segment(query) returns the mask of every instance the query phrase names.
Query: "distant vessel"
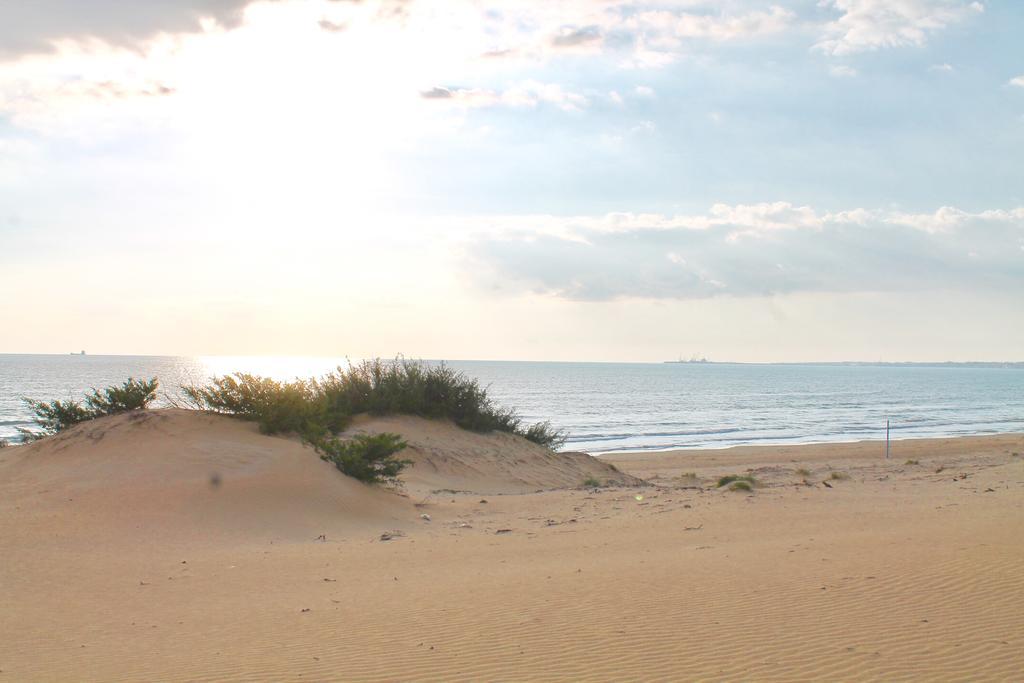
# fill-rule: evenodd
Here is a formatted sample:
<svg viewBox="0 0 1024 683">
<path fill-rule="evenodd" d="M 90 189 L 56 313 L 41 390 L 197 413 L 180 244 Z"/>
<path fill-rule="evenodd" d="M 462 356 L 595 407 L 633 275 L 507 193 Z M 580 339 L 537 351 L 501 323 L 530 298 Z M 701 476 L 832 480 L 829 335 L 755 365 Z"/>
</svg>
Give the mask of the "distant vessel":
<svg viewBox="0 0 1024 683">
<path fill-rule="evenodd" d="M 668 363 L 705 364 L 713 362 L 709 360 L 703 356 L 698 357 L 695 353 L 689 360 L 685 360 L 680 356 L 678 360 L 668 361 L 663 362 Z"/>
</svg>

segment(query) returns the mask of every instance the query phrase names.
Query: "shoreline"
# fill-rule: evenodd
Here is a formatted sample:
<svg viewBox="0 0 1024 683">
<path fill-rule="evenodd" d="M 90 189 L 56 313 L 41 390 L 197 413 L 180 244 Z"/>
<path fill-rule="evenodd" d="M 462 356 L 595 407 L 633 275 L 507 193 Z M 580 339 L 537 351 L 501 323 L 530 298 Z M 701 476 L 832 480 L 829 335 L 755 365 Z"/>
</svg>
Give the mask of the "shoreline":
<svg viewBox="0 0 1024 683">
<path fill-rule="evenodd" d="M 640 449 L 593 452 L 583 451 L 594 457 L 603 458 L 607 457 L 665 455 L 677 455 L 709 453 L 717 454 L 726 451 L 742 449 L 758 450 L 783 449 L 795 449 L 868 445 L 875 444 L 879 445 L 883 453 L 886 441 L 882 439 L 857 439 L 853 440 L 815 441 L 784 443 L 746 443 L 723 446 L 673 447 L 662 449 Z M 1024 431 L 1015 432 L 993 432 L 969 434 L 927 436 L 890 439 L 889 444 L 893 447 L 897 444 L 906 444 L 912 442 L 947 442 L 951 440 L 959 440 L 1013 438 L 1024 439 Z"/>
</svg>

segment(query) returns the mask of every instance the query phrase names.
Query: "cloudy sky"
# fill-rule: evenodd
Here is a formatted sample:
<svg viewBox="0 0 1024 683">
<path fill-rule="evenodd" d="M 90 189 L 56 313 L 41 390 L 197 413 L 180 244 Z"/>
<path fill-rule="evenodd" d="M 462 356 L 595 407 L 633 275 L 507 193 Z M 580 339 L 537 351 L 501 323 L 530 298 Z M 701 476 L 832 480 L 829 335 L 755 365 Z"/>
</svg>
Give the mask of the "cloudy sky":
<svg viewBox="0 0 1024 683">
<path fill-rule="evenodd" d="M 564 0 L 136 0 L 0 2 L 0 352 L 208 354 L 394 355 L 451 359 L 658 360 L 700 354 L 719 360 L 1024 360 L 1024 4 L 1008 0 Z"/>
</svg>

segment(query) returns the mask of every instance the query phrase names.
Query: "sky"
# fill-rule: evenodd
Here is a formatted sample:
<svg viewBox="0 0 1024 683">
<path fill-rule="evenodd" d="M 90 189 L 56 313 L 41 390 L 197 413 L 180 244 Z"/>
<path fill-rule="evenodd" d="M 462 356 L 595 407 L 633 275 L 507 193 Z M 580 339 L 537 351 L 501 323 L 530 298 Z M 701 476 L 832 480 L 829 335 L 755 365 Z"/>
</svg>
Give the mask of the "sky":
<svg viewBox="0 0 1024 683">
<path fill-rule="evenodd" d="M 1024 3 L 1007 0 L 658 0 L 259 0 L 37 0 L 0 2 L 0 352 L 228 355 L 395 356 L 449 359 L 656 361 L 699 355 L 722 361 L 863 361 L 1024 360 Z"/>
</svg>

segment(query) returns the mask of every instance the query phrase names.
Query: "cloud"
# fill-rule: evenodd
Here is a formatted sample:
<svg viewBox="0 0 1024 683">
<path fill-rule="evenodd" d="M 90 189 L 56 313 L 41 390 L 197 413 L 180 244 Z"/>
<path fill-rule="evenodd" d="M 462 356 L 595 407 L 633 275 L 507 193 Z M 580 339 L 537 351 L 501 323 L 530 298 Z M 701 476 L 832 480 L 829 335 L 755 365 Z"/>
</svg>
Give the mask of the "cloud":
<svg viewBox="0 0 1024 683">
<path fill-rule="evenodd" d="M 1008 81 L 1008 85 L 1020 87 L 1024 87 L 1024 75 L 1013 78 Z"/>
<path fill-rule="evenodd" d="M 839 56 L 891 47 L 921 46 L 926 43 L 929 35 L 985 10 L 981 2 L 967 2 L 963 0 L 823 0 L 823 5 L 841 12 L 840 17 L 825 24 L 823 35 L 814 47 L 828 54 Z"/>
<path fill-rule="evenodd" d="M 590 44 L 601 41 L 602 37 L 601 29 L 594 25 L 583 27 L 565 27 L 555 36 L 551 40 L 552 45 L 556 47 L 575 47 Z"/>
<path fill-rule="evenodd" d="M 98 40 L 121 47 L 132 47 L 159 33 L 199 32 L 201 19 L 212 19 L 223 25 L 232 26 L 240 22 L 243 10 L 252 0 L 137 0 L 128 3 L 121 0 L 31 0 L 0 3 L 0 58 L 11 58 L 26 54 L 51 51 L 55 43 L 62 40 Z"/>
<path fill-rule="evenodd" d="M 563 110 L 573 112 L 581 110 L 589 105 L 589 99 L 584 95 L 564 89 L 561 85 L 530 80 L 514 84 L 502 91 L 486 89 L 446 87 L 436 86 L 419 92 L 421 97 L 428 100 L 445 101 L 467 107 L 509 106 L 514 107 L 535 107 L 542 103 L 554 105 Z"/>
<path fill-rule="evenodd" d="M 839 78 L 846 77 L 855 77 L 858 73 L 856 69 L 845 65 L 838 65 L 830 67 L 829 72 L 831 76 Z"/>
<path fill-rule="evenodd" d="M 565 299 L 598 301 L 622 298 L 669 299 L 697 299 L 723 295 L 744 297 L 805 292 L 900 292 L 958 289 L 1018 291 L 1024 289 L 1024 208 L 970 213 L 946 206 L 931 214 L 910 214 L 858 209 L 836 213 L 818 213 L 809 207 L 779 202 L 753 205 L 715 205 L 706 215 L 669 217 L 620 214 L 597 218 L 530 217 L 505 222 L 502 231 L 477 236 L 470 249 L 469 267 L 483 286 L 511 292 L 526 291 Z"/>
<path fill-rule="evenodd" d="M 794 13 L 779 6 L 772 6 L 766 11 L 754 11 L 743 14 L 730 15 L 684 13 L 680 15 L 674 28 L 675 35 L 680 38 L 708 38 L 718 40 L 732 40 L 737 38 L 762 35 L 780 32 L 788 28 L 796 17 Z"/>
<path fill-rule="evenodd" d="M 420 92 L 421 96 L 425 99 L 452 99 L 454 96 L 453 91 L 447 88 L 439 87 L 434 87 Z"/>
<path fill-rule="evenodd" d="M 929 67 L 929 71 L 948 73 L 954 72 L 954 68 L 951 64 L 945 63 L 940 64 L 934 64 Z"/>
<path fill-rule="evenodd" d="M 347 25 L 343 23 L 338 23 L 325 19 L 320 19 L 318 22 L 318 26 L 325 31 L 335 33 L 344 31 L 347 27 Z"/>
</svg>

